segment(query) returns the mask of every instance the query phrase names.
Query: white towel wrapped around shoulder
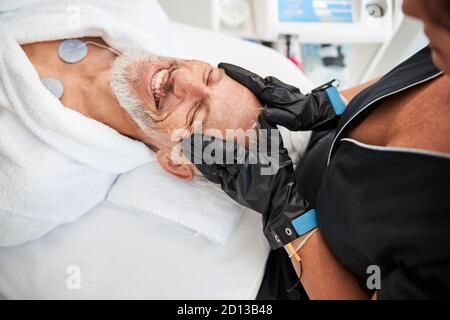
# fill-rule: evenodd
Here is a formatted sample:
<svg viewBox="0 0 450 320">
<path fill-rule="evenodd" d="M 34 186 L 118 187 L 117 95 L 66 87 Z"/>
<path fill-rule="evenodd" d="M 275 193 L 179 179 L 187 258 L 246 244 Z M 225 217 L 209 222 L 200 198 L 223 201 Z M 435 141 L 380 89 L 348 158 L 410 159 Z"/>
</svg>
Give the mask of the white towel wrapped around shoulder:
<svg viewBox="0 0 450 320">
<path fill-rule="evenodd" d="M 164 46 L 164 40 L 158 39 L 156 29 L 148 25 L 148 32 L 136 32 L 137 36 L 129 37 L 136 31 L 134 26 L 121 21 L 109 12 L 125 13 L 119 2 L 103 1 L 47 1 L 27 6 L 19 10 L 0 14 L 0 229 L 0 246 L 16 245 L 40 237 L 58 225 L 73 221 L 102 201 L 118 176 L 150 161 L 154 157 L 143 144 L 121 135 L 113 129 L 63 106 L 41 83 L 38 75 L 19 44 L 84 36 L 102 36 L 123 47 L 129 46 L 140 47 L 153 42 L 156 46 L 147 48 L 157 51 Z M 68 22 L 75 9 L 78 15 L 79 28 Z M 159 10 L 160 19 L 155 19 L 156 23 L 168 23 L 163 12 Z M 108 12 L 101 8 L 109 6 Z M 8 3 L 2 2 L 3 8 Z M 106 29 L 112 29 L 109 34 Z"/>
</svg>

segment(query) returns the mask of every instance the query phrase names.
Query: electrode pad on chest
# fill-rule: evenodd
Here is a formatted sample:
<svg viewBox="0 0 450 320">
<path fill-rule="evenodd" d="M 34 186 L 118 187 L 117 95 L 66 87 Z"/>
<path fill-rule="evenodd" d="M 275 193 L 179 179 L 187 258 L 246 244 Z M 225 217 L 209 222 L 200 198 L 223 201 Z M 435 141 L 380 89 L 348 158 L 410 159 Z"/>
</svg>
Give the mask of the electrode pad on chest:
<svg viewBox="0 0 450 320">
<path fill-rule="evenodd" d="M 88 43 L 108 50 L 118 55 L 121 53 L 113 49 L 95 42 L 93 41 L 87 41 L 85 42 L 78 39 L 68 39 L 61 42 L 58 47 L 58 57 L 66 63 L 71 64 L 75 64 L 80 62 L 87 56 L 88 52 Z M 49 76 L 49 77 L 40 78 L 42 83 L 57 99 L 61 99 L 64 93 L 64 86 L 62 82 L 58 78 Z"/>
<path fill-rule="evenodd" d="M 88 47 L 83 41 L 76 39 L 69 39 L 60 43 L 58 47 L 58 55 L 60 59 L 67 63 L 72 63 L 70 64 L 78 63 L 86 57 L 88 53 Z"/>
</svg>

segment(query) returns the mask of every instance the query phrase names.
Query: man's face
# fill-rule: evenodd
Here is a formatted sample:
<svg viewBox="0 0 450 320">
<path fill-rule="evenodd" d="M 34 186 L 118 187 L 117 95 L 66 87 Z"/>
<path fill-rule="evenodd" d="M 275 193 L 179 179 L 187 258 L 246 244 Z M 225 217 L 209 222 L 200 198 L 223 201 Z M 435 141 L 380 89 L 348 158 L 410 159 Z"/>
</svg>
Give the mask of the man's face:
<svg viewBox="0 0 450 320">
<path fill-rule="evenodd" d="M 220 138 L 225 138 L 229 130 L 248 130 L 255 127 L 261 106 L 257 98 L 246 88 L 230 78 L 221 70 L 201 61 L 164 59 L 135 52 L 125 54 L 117 59 L 113 67 L 111 79 L 111 87 L 121 106 L 126 109 L 148 138 L 145 142 L 155 147 L 165 157 L 160 162 L 169 161 L 166 157 L 171 148 L 192 132 L 199 129 L 210 132 L 215 129 Z M 185 132 L 184 136 L 174 136 L 176 131 Z M 202 123 L 202 128 L 193 128 L 197 123 Z"/>
<path fill-rule="evenodd" d="M 403 5 L 403 10 L 406 14 L 417 18 L 423 21 L 425 26 L 425 32 L 429 39 L 433 55 L 433 59 L 436 65 L 447 74 L 450 74 L 450 0 L 404 0 Z"/>
</svg>

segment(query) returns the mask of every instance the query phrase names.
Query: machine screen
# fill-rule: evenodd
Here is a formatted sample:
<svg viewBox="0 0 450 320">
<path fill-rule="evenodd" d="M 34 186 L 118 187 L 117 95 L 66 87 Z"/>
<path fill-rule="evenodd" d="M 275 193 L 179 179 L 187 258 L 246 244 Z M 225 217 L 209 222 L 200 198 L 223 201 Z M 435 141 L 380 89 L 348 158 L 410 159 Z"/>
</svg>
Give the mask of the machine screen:
<svg viewBox="0 0 450 320">
<path fill-rule="evenodd" d="M 352 0 L 278 0 L 279 18 L 279 22 L 353 22 Z"/>
</svg>

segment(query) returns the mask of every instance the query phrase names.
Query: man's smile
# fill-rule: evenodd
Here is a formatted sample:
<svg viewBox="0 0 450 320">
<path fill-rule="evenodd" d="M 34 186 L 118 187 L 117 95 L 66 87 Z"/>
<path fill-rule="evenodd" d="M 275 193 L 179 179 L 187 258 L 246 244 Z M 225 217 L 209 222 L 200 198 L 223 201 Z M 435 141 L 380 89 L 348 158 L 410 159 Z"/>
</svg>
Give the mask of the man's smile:
<svg viewBox="0 0 450 320">
<path fill-rule="evenodd" d="M 169 70 L 171 69 L 172 65 L 167 64 L 163 65 L 156 63 L 151 63 L 145 76 L 144 85 L 147 93 L 151 99 L 154 104 L 156 109 L 158 109 L 161 98 L 161 91 L 165 82 L 169 79 Z"/>
</svg>

